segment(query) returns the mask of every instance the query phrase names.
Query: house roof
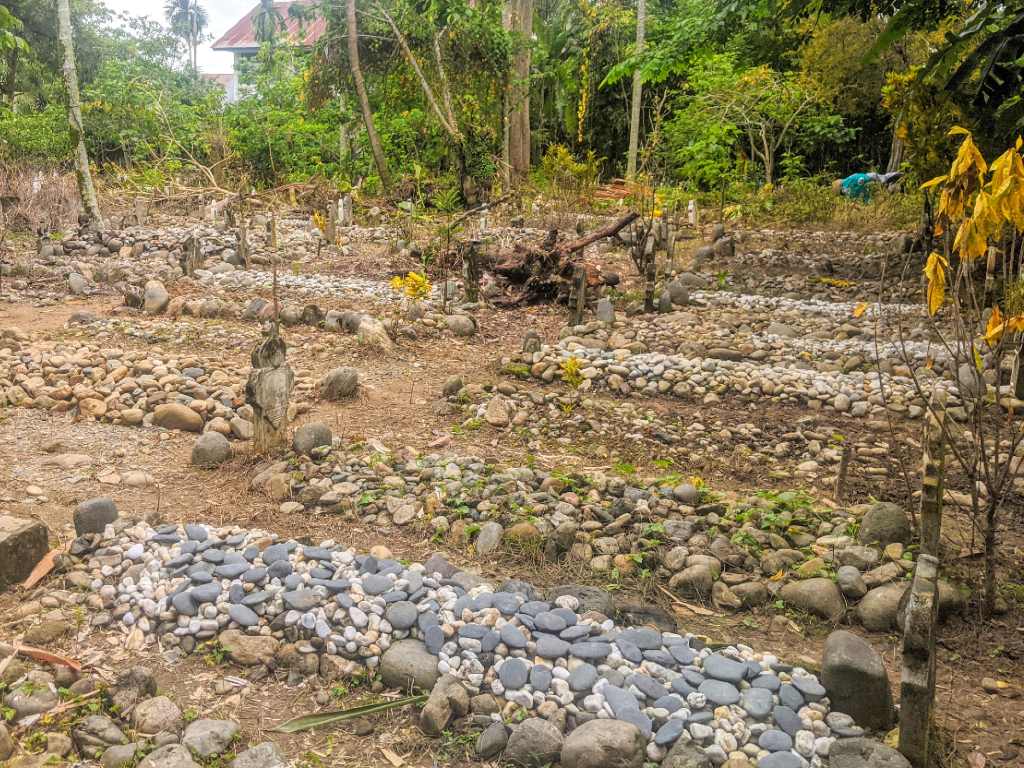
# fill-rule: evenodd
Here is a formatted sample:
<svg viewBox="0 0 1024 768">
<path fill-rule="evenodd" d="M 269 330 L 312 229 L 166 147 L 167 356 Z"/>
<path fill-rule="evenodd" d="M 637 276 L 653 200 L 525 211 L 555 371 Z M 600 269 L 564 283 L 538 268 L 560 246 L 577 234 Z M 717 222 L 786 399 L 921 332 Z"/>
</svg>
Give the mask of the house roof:
<svg viewBox="0 0 1024 768">
<path fill-rule="evenodd" d="M 274 8 L 284 20 L 284 37 L 293 44 L 310 47 L 322 36 L 326 29 L 326 20 L 320 15 L 303 25 L 296 19 L 289 16 L 288 11 L 293 4 L 306 5 L 306 0 L 285 0 L 273 3 Z M 261 7 L 257 5 L 233 26 L 212 45 L 213 50 L 234 51 L 255 51 L 260 47 L 255 37 L 254 20 Z"/>
</svg>

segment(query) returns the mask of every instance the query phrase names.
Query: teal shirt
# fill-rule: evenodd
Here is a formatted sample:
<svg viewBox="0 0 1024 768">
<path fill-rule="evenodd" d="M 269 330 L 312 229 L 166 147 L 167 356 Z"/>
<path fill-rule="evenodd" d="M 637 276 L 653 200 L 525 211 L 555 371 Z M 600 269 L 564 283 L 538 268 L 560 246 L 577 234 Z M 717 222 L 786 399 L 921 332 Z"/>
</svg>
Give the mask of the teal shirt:
<svg viewBox="0 0 1024 768">
<path fill-rule="evenodd" d="M 864 202 L 868 202 L 871 196 L 869 184 L 873 179 L 873 174 L 863 173 L 855 173 L 843 179 L 841 183 L 841 188 L 842 194 L 848 198 Z"/>
</svg>

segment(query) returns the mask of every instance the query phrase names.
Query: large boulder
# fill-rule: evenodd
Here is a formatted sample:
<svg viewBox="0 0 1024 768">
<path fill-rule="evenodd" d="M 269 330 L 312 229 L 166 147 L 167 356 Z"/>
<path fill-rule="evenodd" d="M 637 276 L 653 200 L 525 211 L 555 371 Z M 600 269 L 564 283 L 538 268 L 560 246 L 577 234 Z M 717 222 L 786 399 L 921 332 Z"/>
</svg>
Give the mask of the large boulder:
<svg viewBox="0 0 1024 768">
<path fill-rule="evenodd" d="M 333 436 L 330 428 L 325 424 L 318 422 L 314 422 L 303 425 L 296 430 L 293 439 L 293 448 L 295 452 L 304 455 L 309 455 L 315 448 L 332 446 Z"/>
<path fill-rule="evenodd" d="M 787 583 L 781 588 L 778 594 L 787 603 L 811 614 L 837 623 L 844 615 L 846 608 L 846 604 L 838 586 L 828 578 L 820 577 Z"/>
<path fill-rule="evenodd" d="M 855 611 L 857 618 L 866 629 L 873 631 L 885 632 L 895 628 L 900 604 L 905 591 L 909 588 L 908 582 L 896 582 L 883 585 L 870 590 L 857 605 Z"/>
<path fill-rule="evenodd" d="M 829 768 L 911 768 L 910 762 L 896 750 L 882 744 L 874 739 L 859 737 L 858 738 L 840 739 L 833 744 L 829 753 Z"/>
<path fill-rule="evenodd" d="M 505 761 L 524 768 L 540 768 L 559 761 L 563 743 L 563 735 L 555 725 L 549 721 L 538 717 L 532 717 L 525 720 L 514 729 L 508 740 L 503 757 Z"/>
<path fill-rule="evenodd" d="M 912 532 L 909 519 L 903 509 L 898 505 L 888 502 L 877 502 L 871 506 L 862 518 L 857 537 L 862 544 L 877 545 L 883 547 L 895 542 L 906 544 L 910 542 L 912 536 Z"/>
<path fill-rule="evenodd" d="M 117 520 L 118 516 L 117 508 L 113 500 L 107 497 L 97 497 L 81 502 L 76 508 L 74 514 L 74 522 L 76 534 L 80 536 L 89 533 L 102 533 L 107 525 Z"/>
<path fill-rule="evenodd" d="M 612 766 L 619 768 L 640 768 L 644 760 L 646 741 L 640 731 L 635 725 L 619 720 L 596 719 L 585 723 L 571 732 L 564 742 L 561 752 L 561 763 L 564 768 L 606 768 Z"/>
<path fill-rule="evenodd" d="M 165 696 L 156 696 L 137 703 L 131 718 L 136 729 L 144 734 L 152 735 L 162 732 L 179 733 L 184 724 L 182 711 L 172 700 Z"/>
<path fill-rule="evenodd" d="M 196 466 L 209 468 L 218 466 L 230 460 L 232 453 L 232 449 L 230 443 L 224 435 L 214 431 L 208 431 L 200 436 L 196 441 L 191 452 L 191 463 Z"/>
<path fill-rule="evenodd" d="M 168 744 L 153 751 L 138 764 L 138 768 L 201 768 L 192 758 L 187 748 L 179 744 Z"/>
<path fill-rule="evenodd" d="M 242 752 L 233 760 L 229 764 L 229 768 L 285 768 L 289 763 L 286 757 L 275 743 L 268 741 L 252 747 Z"/>
<path fill-rule="evenodd" d="M 450 315 L 445 317 L 445 322 L 448 329 L 456 336 L 465 337 L 471 336 L 476 332 L 477 326 L 475 319 L 471 316 L 467 315 Z"/>
<path fill-rule="evenodd" d="M 321 384 L 321 394 L 324 399 L 335 401 L 353 396 L 357 392 L 359 379 L 358 371 L 353 367 L 343 366 L 334 369 L 326 374 Z"/>
<path fill-rule="evenodd" d="M 268 664 L 272 661 L 281 642 L 271 636 L 259 635 L 248 635 L 238 630 L 232 630 L 223 631 L 218 637 L 218 643 L 225 652 L 230 660 L 243 666 L 254 666 L 262 664 Z"/>
<path fill-rule="evenodd" d="M 679 740 L 674 745 L 661 763 L 661 768 L 714 768 L 714 764 L 702 748 L 691 742 Z"/>
<path fill-rule="evenodd" d="M 405 690 L 411 687 L 430 692 L 438 680 L 437 657 L 429 652 L 425 644 L 419 639 L 403 639 L 391 645 L 382 655 L 380 669 L 382 681 L 389 687 Z"/>
<path fill-rule="evenodd" d="M 565 584 L 553 587 L 546 591 L 545 599 L 552 602 L 563 595 L 572 596 L 578 601 L 578 612 L 596 611 L 610 618 L 615 618 L 617 611 L 614 601 L 610 592 L 601 588 L 588 585 L 572 584 Z"/>
<path fill-rule="evenodd" d="M 232 743 L 239 731 L 239 724 L 231 720 L 209 719 L 197 719 L 188 725 L 183 735 L 181 743 L 200 759 L 208 759 L 224 753 Z"/>
<path fill-rule="evenodd" d="M 875 730 L 886 730 L 891 726 L 893 718 L 893 704 L 889 681 L 881 656 L 865 640 L 845 630 L 832 632 L 825 643 L 820 679 L 828 694 L 832 710 L 842 712 L 852 716 L 859 726 Z"/>
<path fill-rule="evenodd" d="M 144 311 L 150 314 L 159 314 L 165 310 L 170 300 L 169 294 L 163 284 L 157 280 L 150 280 L 145 284 L 143 300 L 143 307 Z"/>
<path fill-rule="evenodd" d="M 203 419 L 201 415 L 187 406 L 179 403 L 165 403 L 157 406 L 153 413 L 152 422 L 154 426 L 170 429 L 198 433 L 202 431 L 203 425 Z"/>
<path fill-rule="evenodd" d="M 9 586 L 19 583 L 28 577 L 34 567 L 48 553 L 48 529 L 41 521 L 19 518 L 0 514 L 0 591 Z M 79 518 L 76 511 L 76 530 Z"/>
</svg>

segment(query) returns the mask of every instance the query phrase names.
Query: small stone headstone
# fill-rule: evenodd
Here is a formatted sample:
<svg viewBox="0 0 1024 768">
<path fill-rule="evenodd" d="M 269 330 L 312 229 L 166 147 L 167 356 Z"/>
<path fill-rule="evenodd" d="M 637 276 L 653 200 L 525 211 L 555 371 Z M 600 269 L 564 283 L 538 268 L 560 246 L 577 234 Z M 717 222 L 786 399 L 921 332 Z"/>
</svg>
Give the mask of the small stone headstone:
<svg viewBox="0 0 1024 768">
<path fill-rule="evenodd" d="M 24 519 L 6 515 L 0 515 L 0 590 L 21 582 L 30 574 L 32 570 L 48 551 L 48 530 L 44 524 L 36 520 Z"/>
</svg>

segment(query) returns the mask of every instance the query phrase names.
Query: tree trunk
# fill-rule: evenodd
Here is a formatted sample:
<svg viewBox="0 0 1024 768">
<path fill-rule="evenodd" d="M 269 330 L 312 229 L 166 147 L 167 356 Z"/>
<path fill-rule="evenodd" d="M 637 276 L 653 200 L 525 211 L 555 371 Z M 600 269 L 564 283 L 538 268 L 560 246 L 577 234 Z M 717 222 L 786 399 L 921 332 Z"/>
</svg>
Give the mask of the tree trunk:
<svg viewBox="0 0 1024 768">
<path fill-rule="evenodd" d="M 996 528 L 998 521 L 999 503 L 994 499 L 990 499 L 987 505 L 986 512 L 986 524 L 984 540 L 984 583 L 983 616 L 987 619 L 994 614 L 996 598 Z"/>
<path fill-rule="evenodd" d="M 390 185 L 390 179 L 385 158 L 378 135 L 376 131 L 359 60 L 358 43 L 358 32 L 355 0 L 347 0 L 347 37 L 349 62 L 362 115 L 374 159 L 383 186 L 386 190 Z"/>
<path fill-rule="evenodd" d="M 901 111 L 893 122 L 890 152 L 886 169 L 886 173 L 891 173 L 899 170 L 902 163 L 904 148 L 904 142 L 898 135 L 903 113 Z"/>
<path fill-rule="evenodd" d="M 16 89 L 16 80 L 18 57 L 19 51 L 17 45 L 10 49 L 7 59 L 7 66 L 6 79 L 4 85 L 4 95 L 9 105 L 13 108 Z"/>
<path fill-rule="evenodd" d="M 73 44 L 69 0 L 57 0 L 58 20 L 58 34 L 64 53 L 63 73 L 68 99 L 68 115 L 71 143 L 76 153 L 76 175 L 86 223 L 93 228 L 101 229 L 104 225 L 91 175 L 84 137 L 81 114 L 81 106 Z"/>
<path fill-rule="evenodd" d="M 642 78 L 638 68 L 633 74 L 629 136 L 626 177 L 631 180 L 635 178 L 637 167 L 637 160 L 640 122 L 642 91 Z M 646 11 L 645 0 L 638 0 L 637 11 L 636 47 L 637 55 L 643 52 L 645 39 Z"/>
<path fill-rule="evenodd" d="M 508 0 L 512 8 L 510 23 L 510 28 L 518 34 L 520 46 L 514 57 L 512 65 L 512 108 L 510 122 L 509 156 L 513 174 L 521 179 L 529 172 L 531 157 L 530 108 L 530 89 L 529 84 L 531 61 L 530 45 L 532 34 L 533 0 Z"/>
</svg>

